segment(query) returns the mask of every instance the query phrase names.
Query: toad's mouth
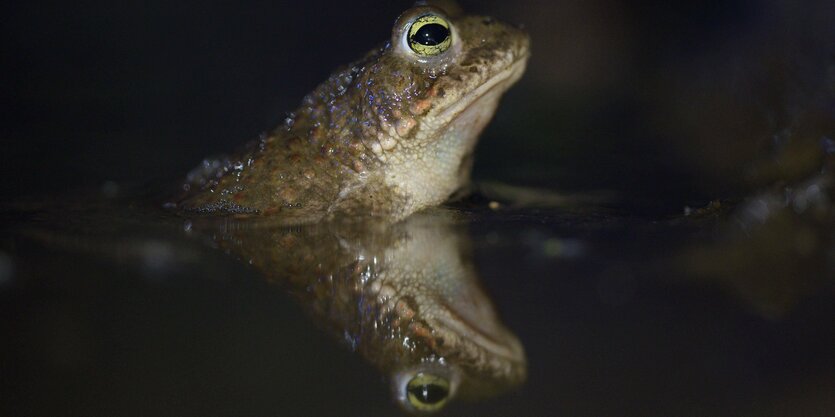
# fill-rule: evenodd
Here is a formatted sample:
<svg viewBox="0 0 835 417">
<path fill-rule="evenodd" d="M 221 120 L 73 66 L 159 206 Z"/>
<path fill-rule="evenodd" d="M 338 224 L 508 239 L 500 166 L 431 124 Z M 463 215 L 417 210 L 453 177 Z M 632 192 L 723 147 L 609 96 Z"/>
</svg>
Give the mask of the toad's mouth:
<svg viewBox="0 0 835 417">
<path fill-rule="evenodd" d="M 495 320 L 485 320 L 481 316 L 484 312 L 484 306 L 456 305 L 458 306 L 442 305 L 446 314 L 440 314 L 435 318 L 434 329 L 440 334 L 453 334 L 457 336 L 461 343 L 469 343 L 473 346 L 478 346 L 483 352 L 493 356 L 495 360 L 510 363 L 517 365 L 525 363 L 525 353 L 520 341 L 508 330 L 504 326 L 495 324 Z M 453 338 L 448 338 L 453 342 Z"/>
<path fill-rule="evenodd" d="M 516 60 L 508 66 L 467 94 L 463 97 L 442 110 L 438 115 L 438 119 L 447 121 L 447 123 L 452 121 L 460 114 L 467 110 L 481 98 L 501 94 L 519 79 L 524 72 L 529 55 L 526 54 Z"/>
</svg>

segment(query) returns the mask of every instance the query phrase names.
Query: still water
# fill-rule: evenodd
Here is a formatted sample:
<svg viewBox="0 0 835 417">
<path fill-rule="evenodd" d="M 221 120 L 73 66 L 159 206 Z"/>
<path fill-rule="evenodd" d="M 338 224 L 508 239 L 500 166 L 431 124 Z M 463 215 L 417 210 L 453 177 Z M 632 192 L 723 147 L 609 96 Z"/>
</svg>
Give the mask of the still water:
<svg viewBox="0 0 835 417">
<path fill-rule="evenodd" d="M 418 214 L 398 224 L 320 224 L 290 227 L 265 219 L 181 216 L 124 184 L 158 180 L 172 184 L 206 155 L 227 151 L 277 123 L 329 73 L 390 36 L 392 22 L 409 4 L 378 2 L 201 2 L 199 6 L 150 1 L 136 5 L 97 1 L 47 7 L 39 2 L 19 2 L 4 10 L 3 40 L 8 41 L 0 156 L 0 415 L 174 415 L 395 416 L 410 393 L 446 405 L 443 416 L 835 416 L 835 30 L 833 1 L 617 2 L 466 2 L 464 9 L 526 26 L 534 48 L 526 74 L 505 98 L 476 152 L 474 178 L 556 190 L 567 194 L 493 185 L 480 187 L 471 198 Z M 71 190 L 107 182 L 101 190 L 85 193 Z"/>
<path fill-rule="evenodd" d="M 821 175 L 790 191 L 760 194 L 733 204 L 721 201 L 668 214 L 646 214 L 609 197 L 554 198 L 535 190 L 487 187 L 468 200 L 418 214 L 396 225 L 341 223 L 289 227 L 265 219 L 181 216 L 141 202 L 112 187 L 80 204 L 21 204 L 3 208 L 0 262 L 0 318 L 4 334 L 1 415 L 399 415 L 398 397 L 417 372 L 442 376 L 452 397 L 442 415 L 691 416 L 829 416 L 835 409 L 835 345 L 833 339 L 835 251 L 832 244 L 831 179 Z"/>
</svg>

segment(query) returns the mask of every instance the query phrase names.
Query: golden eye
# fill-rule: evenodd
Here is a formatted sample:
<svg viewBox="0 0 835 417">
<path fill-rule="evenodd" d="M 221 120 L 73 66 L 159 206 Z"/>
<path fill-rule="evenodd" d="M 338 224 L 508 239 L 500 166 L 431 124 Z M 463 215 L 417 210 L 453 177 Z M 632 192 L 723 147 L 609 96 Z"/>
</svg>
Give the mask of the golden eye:
<svg viewBox="0 0 835 417">
<path fill-rule="evenodd" d="M 450 390 L 449 380 L 435 375 L 423 373 L 418 373 L 409 381 L 406 387 L 407 398 L 410 404 L 415 410 L 427 412 L 436 411 L 442 408 L 449 398 Z"/>
<path fill-rule="evenodd" d="M 425 56 L 433 56 L 445 52 L 450 46 L 452 42 L 449 22 L 437 15 L 429 14 L 418 18 L 413 22 L 408 31 L 408 42 L 410 47 L 415 53 Z"/>
</svg>

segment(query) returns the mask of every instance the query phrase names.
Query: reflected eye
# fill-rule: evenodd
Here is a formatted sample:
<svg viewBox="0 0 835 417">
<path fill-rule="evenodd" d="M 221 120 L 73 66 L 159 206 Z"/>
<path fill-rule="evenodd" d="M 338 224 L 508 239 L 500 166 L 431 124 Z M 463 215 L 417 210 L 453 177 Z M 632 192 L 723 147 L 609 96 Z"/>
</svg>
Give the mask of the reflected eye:
<svg viewBox="0 0 835 417">
<path fill-rule="evenodd" d="M 420 411 L 435 411 L 441 409 L 445 404 L 449 398 L 450 388 L 449 381 L 444 378 L 430 374 L 422 373 L 417 373 L 408 383 L 406 387 L 407 398 L 411 406 Z"/>
<path fill-rule="evenodd" d="M 439 16 L 430 14 L 417 18 L 412 24 L 408 32 L 408 40 L 410 48 L 417 54 L 425 56 L 432 56 L 440 54 L 449 49 L 452 40 L 448 21 Z"/>
</svg>

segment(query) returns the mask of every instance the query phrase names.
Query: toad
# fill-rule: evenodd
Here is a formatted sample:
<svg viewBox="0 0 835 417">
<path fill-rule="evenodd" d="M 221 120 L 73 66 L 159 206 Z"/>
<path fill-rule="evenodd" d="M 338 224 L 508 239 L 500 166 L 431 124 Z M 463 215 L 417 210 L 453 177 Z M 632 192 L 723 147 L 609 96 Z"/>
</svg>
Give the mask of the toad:
<svg viewBox="0 0 835 417">
<path fill-rule="evenodd" d="M 488 17 L 451 15 L 436 7 L 420 4 L 404 12 L 395 22 L 390 39 L 355 62 L 335 71 L 331 76 L 303 99 L 301 106 L 280 125 L 236 155 L 222 161 L 207 161 L 190 173 L 176 207 L 187 212 L 277 215 L 294 223 L 307 223 L 333 218 L 376 217 L 396 221 L 422 209 L 441 204 L 468 182 L 476 139 L 492 117 L 503 93 L 522 76 L 529 54 L 529 38 L 523 30 Z"/>
</svg>

